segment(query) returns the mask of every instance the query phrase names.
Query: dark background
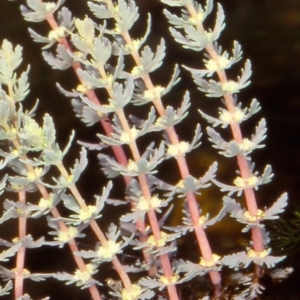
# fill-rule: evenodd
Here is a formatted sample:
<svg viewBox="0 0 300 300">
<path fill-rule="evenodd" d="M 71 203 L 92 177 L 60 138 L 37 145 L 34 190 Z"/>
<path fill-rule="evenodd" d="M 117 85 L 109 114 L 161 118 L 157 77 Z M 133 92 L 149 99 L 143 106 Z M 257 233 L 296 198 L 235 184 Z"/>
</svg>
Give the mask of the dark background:
<svg viewBox="0 0 300 300">
<path fill-rule="evenodd" d="M 243 130 L 249 135 L 254 132 L 254 127 L 262 117 L 266 118 L 268 129 L 266 147 L 254 153 L 253 160 L 256 164 L 257 170 L 261 172 L 266 164 L 272 165 L 275 176 L 272 183 L 261 188 L 257 195 L 261 207 L 269 205 L 285 191 L 289 194 L 289 213 L 298 207 L 300 190 L 299 177 L 299 168 L 300 90 L 300 2 L 296 0 L 283 1 L 279 0 L 243 1 L 230 0 L 220 2 L 225 10 L 226 26 L 219 41 L 227 51 L 231 51 L 233 40 L 237 40 L 243 47 L 244 59 L 249 58 L 252 63 L 253 73 L 250 86 L 239 94 L 239 100 L 247 105 L 254 97 L 260 101 L 262 109 L 253 119 L 243 126 Z M 48 112 L 53 116 L 57 130 L 58 141 L 63 148 L 72 129 L 76 128 L 76 138 L 96 143 L 95 133 L 100 130 L 98 126 L 87 128 L 75 118 L 69 100 L 60 95 L 54 85 L 57 81 L 69 90 L 77 85 L 73 70 L 63 71 L 51 70 L 41 57 L 40 46 L 32 41 L 27 31 L 29 26 L 42 35 L 46 35 L 48 31 L 46 23 L 32 24 L 23 21 L 18 6 L 25 1 L 12 1 L 0 0 L 0 42 L 5 38 L 15 44 L 24 46 L 24 70 L 26 62 L 31 65 L 30 78 L 31 92 L 24 104 L 27 109 L 31 108 L 36 98 L 41 99 L 36 117 L 40 122 L 44 113 Z M 152 76 L 156 84 L 165 84 L 170 78 L 175 62 L 195 68 L 201 68 L 204 55 L 183 49 L 169 38 L 168 25 L 162 12 L 164 6 L 157 1 L 136 0 L 142 14 L 133 33 L 133 37 L 138 37 L 145 32 L 146 15 L 149 11 L 152 15 L 152 34 L 148 43 L 154 47 L 164 35 L 167 40 L 167 54 L 163 67 Z M 220 100 L 207 98 L 196 89 L 187 72 L 182 70 L 182 81 L 166 99 L 166 103 L 178 105 L 185 90 L 190 90 L 193 102 L 192 111 L 186 121 L 178 128 L 178 132 L 183 139 L 187 140 L 192 138 L 195 122 L 200 122 L 204 130 L 207 123 L 198 116 L 197 109 L 216 115 Z M 200 177 L 214 160 L 219 161 L 218 180 L 229 184 L 235 176 L 236 163 L 234 159 L 223 159 L 210 145 L 204 132 L 203 144 L 197 152 L 188 156 L 192 174 Z M 230 253 L 241 250 L 241 245 L 245 236 L 240 233 L 240 227 L 234 225 L 227 217 L 226 221 L 208 231 L 214 249 L 221 253 Z M 297 255 L 287 261 L 287 265 L 292 265 L 296 270 L 290 278 L 280 285 L 274 285 L 274 293 L 264 299 L 299 299 L 300 291 L 295 279 L 299 276 L 299 259 Z M 90 154 L 91 165 L 96 165 L 81 179 L 79 187 L 85 197 L 91 199 L 93 194 L 99 193 L 99 181 L 101 187 L 106 178 L 100 177 L 95 155 Z M 41 266 L 45 261 L 53 263 L 53 270 L 57 270 L 56 264 L 60 264 L 67 259 L 68 249 L 45 255 L 35 250 L 28 254 L 28 268 L 40 271 L 33 263 Z M 202 204 L 203 210 L 215 213 L 220 206 L 221 194 L 213 189 L 202 194 L 212 200 Z M 75 16 L 82 18 L 87 12 L 86 1 L 67 0 L 64 5 L 69 7 Z M 51 293 L 53 299 L 60 299 L 62 291 L 52 287 L 51 282 L 40 286 L 46 291 L 37 293 L 38 297 Z M 176 172 L 168 172 L 169 164 L 161 166 L 161 177 L 173 183 L 177 181 Z M 89 299 L 87 293 L 75 291 L 70 288 L 64 299 Z M 37 236 L 42 235 L 45 228 L 41 224 L 37 230 L 36 223 L 28 227 L 35 231 Z M 233 79 L 240 73 L 241 64 L 228 75 Z M 75 156 L 69 155 L 65 164 L 72 166 Z M 179 205 L 170 222 L 172 223 L 181 210 Z M 198 256 L 183 248 L 183 254 Z M 74 155 L 78 156 L 79 147 L 74 145 Z M 1 235 L 6 235 L 3 224 L 0 228 Z M 109 222 L 109 212 L 104 217 L 104 222 Z M 73 271 L 72 259 L 68 271 Z M 28 289 L 38 286 L 28 283 Z M 284 218 L 289 218 L 291 214 L 287 213 Z"/>
</svg>

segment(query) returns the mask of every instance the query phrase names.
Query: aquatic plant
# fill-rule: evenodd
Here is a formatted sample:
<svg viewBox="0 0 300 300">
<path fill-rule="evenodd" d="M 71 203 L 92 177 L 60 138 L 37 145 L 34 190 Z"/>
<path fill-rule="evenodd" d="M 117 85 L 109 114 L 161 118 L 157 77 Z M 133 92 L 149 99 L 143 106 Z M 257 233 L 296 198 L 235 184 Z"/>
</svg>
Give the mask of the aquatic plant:
<svg viewBox="0 0 300 300">
<path fill-rule="evenodd" d="M 2 228 L 12 219 L 18 219 L 18 237 L 9 240 L 0 239 L 2 245 L 0 275 L 7 283 L 0 288 L 0 296 L 14 292 L 15 299 L 31 299 L 24 287 L 24 278 L 42 282 L 51 278 L 89 290 L 92 299 L 188 299 L 181 288 L 188 284 L 195 285 L 198 278 L 210 277 L 210 285 L 203 283 L 204 293 L 191 296 L 204 299 L 228 297 L 227 286 L 222 284 L 222 269 L 229 267 L 235 280 L 235 290 L 230 299 L 254 299 L 263 293 L 264 287 L 259 278 L 271 271 L 285 256 L 274 256 L 269 246 L 270 238 L 263 221 L 277 219 L 287 206 L 287 194 L 283 193 L 269 208 L 263 208 L 256 202 L 256 194 L 260 186 L 269 183 L 273 176 L 271 166 L 267 165 L 262 172 L 257 171 L 251 157 L 253 151 L 263 147 L 266 134 L 266 120 L 261 118 L 250 137 L 243 137 L 241 124 L 260 111 L 260 103 L 254 98 L 247 107 L 238 100 L 237 94 L 250 84 L 251 62 L 245 59 L 239 76 L 234 79 L 227 79 L 226 71 L 243 60 L 241 44 L 234 40 L 231 53 L 221 48 L 217 41 L 224 27 L 224 12 L 220 3 L 213 10 L 213 1 L 209 0 L 203 5 L 191 0 L 160 0 L 165 6 L 164 13 L 170 24 L 170 33 L 174 40 L 186 49 L 198 52 L 204 64 L 200 70 L 191 65 L 175 66 L 167 84 L 155 84 L 151 74 L 164 66 L 164 59 L 171 51 L 162 37 L 155 50 L 146 43 L 151 33 L 151 16 L 145 21 L 147 28 L 143 37 L 133 38 L 130 33 L 140 15 L 135 0 L 102 0 L 86 1 L 91 13 L 82 19 L 74 17 L 63 1 L 44 3 L 40 0 L 27 0 L 25 5 L 21 5 L 21 12 L 25 20 L 31 22 L 48 22 L 51 28 L 46 37 L 29 28 L 29 33 L 35 42 L 43 44 L 42 56 L 53 69 L 65 70 L 72 67 L 78 79 L 78 85 L 68 90 L 58 83 L 57 87 L 71 102 L 75 115 L 88 127 L 102 125 L 103 130 L 97 133 L 98 142 L 77 141 L 82 147 L 73 167 L 68 170 L 64 162 L 75 141 L 75 130 L 71 134 L 68 143 L 62 148 L 56 140 L 55 124 L 50 114 L 44 114 L 42 126 L 35 119 L 37 104 L 30 110 L 24 109 L 23 103 L 29 92 L 28 67 L 22 72 L 18 71 L 22 61 L 22 47 L 3 40 L 0 52 L 0 109 L 1 167 L 6 173 L 0 183 L 4 209 L 0 221 Z M 191 174 L 186 156 L 200 146 L 202 135 L 201 124 L 188 125 L 188 131 L 195 132 L 191 140 L 181 139 L 176 130 L 189 116 L 191 105 L 198 106 L 187 91 L 183 91 L 181 103 L 178 107 L 163 104 L 180 80 L 180 68 L 188 71 L 201 96 L 218 99 L 213 117 L 199 107 L 198 121 L 204 124 L 210 141 L 223 157 L 236 157 L 237 177 L 230 183 L 218 180 L 218 164 L 214 161 L 201 176 Z M 227 214 L 243 225 L 242 232 L 251 236 L 247 247 L 242 251 L 220 256 L 212 248 L 205 230 L 222 220 Z M 30 249 L 49 246 L 62 248 L 68 245 L 75 262 L 73 274 L 64 270 L 32 272 L 26 268 L 25 258 Z M 96 151 L 100 167 L 96 169 L 105 175 L 107 181 L 99 183 L 100 192 L 91 200 L 84 197 L 78 185 L 87 168 L 96 168 L 89 164 L 88 151 Z M 219 211 L 213 218 L 201 206 L 212 199 L 203 192 L 213 185 L 226 195 L 218 201 Z M 182 239 L 187 235 L 192 236 L 198 249 L 194 249 L 198 260 L 191 260 L 178 256 Z M 36 240 L 26 228 L 31 219 L 37 227 L 41 219 L 46 219 L 50 230 Z M 112 214 L 108 227 L 102 220 L 107 205 L 124 207 L 121 216 Z M 165 226 L 174 206 L 182 203 L 183 217 Z M 172 166 L 172 173 L 179 174 L 176 184 L 159 175 L 166 166 Z M 82 241 L 92 230 L 97 241 L 92 247 L 81 247 Z M 114 278 L 108 277 L 99 281 L 98 276 L 106 266 L 115 271 Z M 205 21 L 208 16 L 216 18 L 214 28 L 206 28 Z M 124 189 L 120 200 L 111 197 L 111 192 Z M 130 265 L 124 263 L 122 258 L 128 254 L 135 258 Z M 16 256 L 14 268 L 6 268 L 5 263 Z M 232 134 L 228 141 L 220 133 L 224 129 Z M 286 278 L 288 271 L 281 270 L 280 276 Z M 124 185 L 118 178 L 123 177 Z"/>
</svg>

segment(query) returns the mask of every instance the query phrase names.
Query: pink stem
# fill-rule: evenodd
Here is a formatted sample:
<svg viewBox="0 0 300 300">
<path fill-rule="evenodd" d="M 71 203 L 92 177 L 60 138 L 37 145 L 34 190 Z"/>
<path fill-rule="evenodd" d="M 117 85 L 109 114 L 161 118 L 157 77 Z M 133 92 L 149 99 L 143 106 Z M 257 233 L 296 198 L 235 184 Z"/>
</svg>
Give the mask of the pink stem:
<svg viewBox="0 0 300 300">
<path fill-rule="evenodd" d="M 206 261 L 212 261 L 212 252 L 205 232 L 203 226 L 199 222 L 200 216 L 198 210 L 196 197 L 193 193 L 189 193 L 186 198 L 191 216 L 191 218 L 194 228 L 200 250 L 203 257 Z M 181 175 L 182 179 L 184 179 L 190 174 L 186 160 L 184 156 L 180 156 L 176 159 Z M 167 128 L 166 131 L 170 140 L 172 144 L 176 145 L 180 142 L 173 126 Z M 160 98 L 157 98 L 153 103 L 161 117 L 166 114 L 165 109 Z M 220 284 L 221 278 L 219 272 L 215 271 L 210 271 L 209 274 L 213 284 L 216 286 Z M 153 87 L 153 85 L 149 75 L 144 75 L 143 80 L 147 88 L 147 89 L 151 90 Z M 138 53 L 131 53 L 137 65 L 140 63 L 140 59 Z M 127 31 L 123 36 L 127 43 L 131 44 L 131 39 Z"/>
<path fill-rule="evenodd" d="M 257 203 L 255 195 L 253 188 L 244 188 L 244 193 L 249 213 L 253 216 L 257 216 Z M 262 233 L 261 228 L 251 228 L 253 243 L 254 250 L 257 252 L 263 252 L 264 248 Z M 241 175 L 244 180 L 247 180 L 251 174 L 246 158 L 244 156 L 238 155 L 237 160 Z M 239 144 L 243 141 L 243 138 L 239 124 L 236 122 L 231 122 L 231 129 L 234 140 Z M 230 113 L 234 113 L 236 108 L 234 104 L 232 93 L 224 95 L 225 103 L 227 109 Z M 218 55 L 211 43 L 206 46 L 206 50 L 213 60 L 218 61 Z M 224 70 L 218 70 L 217 73 L 221 83 L 227 83 L 227 78 L 226 74 Z M 197 19 L 197 14 L 193 5 L 191 4 L 185 5 L 191 16 Z M 201 32 L 205 32 L 201 24 L 197 27 Z"/>
<path fill-rule="evenodd" d="M 23 275 L 25 259 L 25 254 L 26 248 L 22 246 L 21 246 L 17 253 L 16 259 L 15 282 L 15 297 L 16 299 L 22 296 L 23 294 L 23 287 L 24 279 Z M 19 240 L 21 241 L 26 235 L 26 226 L 27 218 L 24 214 L 19 217 Z M 19 202 L 22 204 L 26 204 L 26 192 L 24 191 L 20 191 L 18 192 L 19 196 Z"/>
<path fill-rule="evenodd" d="M 111 146 L 113 152 L 118 162 L 122 165 L 127 166 L 128 162 L 127 158 L 124 151 L 121 146 Z M 140 237 L 141 241 L 146 240 L 148 237 L 146 231 L 146 225 L 141 219 L 136 222 L 136 226 L 138 230 L 141 234 Z M 113 131 L 111 124 L 109 122 L 105 122 L 109 119 L 101 119 L 100 122 L 107 136 L 110 136 Z M 101 105 L 100 101 L 93 90 L 86 91 L 86 95 L 94 104 Z M 47 17 L 47 21 L 52 29 L 55 30 L 59 26 L 52 14 Z M 72 65 L 76 75 L 80 83 L 83 83 L 82 78 L 78 75 L 77 71 L 81 64 L 77 62 Z M 143 255 L 146 262 L 148 266 L 151 266 L 152 258 L 149 253 L 143 251 Z M 64 38 L 59 40 L 59 41 L 68 51 L 73 52 L 67 40 Z M 149 268 L 149 275 L 154 276 L 156 272 L 156 267 Z M 123 176 L 126 185 L 130 185 L 129 184 L 132 179 L 126 176 Z M 131 201 L 131 207 L 133 207 L 133 203 Z"/>
</svg>

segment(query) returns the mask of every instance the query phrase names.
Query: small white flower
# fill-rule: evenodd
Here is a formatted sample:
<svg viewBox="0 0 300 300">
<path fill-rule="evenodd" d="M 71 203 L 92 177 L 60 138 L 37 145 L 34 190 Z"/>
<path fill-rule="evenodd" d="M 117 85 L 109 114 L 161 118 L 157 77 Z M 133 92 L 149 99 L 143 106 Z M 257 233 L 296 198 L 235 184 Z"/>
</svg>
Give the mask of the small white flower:
<svg viewBox="0 0 300 300">
<path fill-rule="evenodd" d="M 237 108 L 236 109 L 234 113 L 230 113 L 229 111 L 225 110 L 220 112 L 219 117 L 219 119 L 223 122 L 227 124 L 229 124 L 233 122 L 241 123 L 244 120 L 245 116 L 244 112 Z"/>
<path fill-rule="evenodd" d="M 198 223 L 198 224 L 203 225 L 206 221 L 207 223 L 208 217 L 209 216 L 201 216 L 200 218 L 199 216 Z"/>
<path fill-rule="evenodd" d="M 125 46 L 125 50 L 129 52 L 129 53 L 137 51 L 140 47 L 141 45 L 141 41 L 139 40 L 133 40 L 130 44 L 126 44 Z"/>
<path fill-rule="evenodd" d="M 71 226 L 67 228 L 67 231 L 60 231 L 58 232 L 58 236 L 55 238 L 54 239 L 60 242 L 61 242 L 65 243 L 70 241 L 72 239 L 77 236 L 78 232 L 77 228 L 75 227 L 71 227 Z"/>
<path fill-rule="evenodd" d="M 121 136 L 120 137 L 120 141 L 125 142 L 123 143 L 129 144 L 137 138 L 140 131 L 135 128 L 135 126 L 133 126 L 130 130 L 129 132 L 122 132 Z"/>
<path fill-rule="evenodd" d="M 116 23 L 114 30 L 117 34 L 120 34 L 121 33 L 121 29 L 119 24 Z"/>
<path fill-rule="evenodd" d="M 245 117 L 245 113 L 239 109 L 236 109 L 236 110 L 233 115 L 234 120 L 239 123 L 241 123 Z"/>
<path fill-rule="evenodd" d="M 142 197 L 140 197 L 139 201 L 136 207 L 138 210 L 145 211 L 150 211 L 148 210 L 159 208 L 162 202 L 163 201 L 156 196 L 152 196 L 148 201 L 143 195 Z"/>
<path fill-rule="evenodd" d="M 28 172 L 27 174 L 27 178 L 30 182 L 34 182 L 35 181 L 39 178 L 40 178 L 41 174 L 42 174 L 43 170 L 42 168 L 34 168 L 32 172 Z"/>
<path fill-rule="evenodd" d="M 106 248 L 105 249 L 102 245 L 97 251 L 97 255 L 101 258 L 106 259 L 112 259 L 120 250 L 120 243 L 116 243 L 115 241 L 111 240 L 109 240 L 108 243 L 108 247 Z"/>
<path fill-rule="evenodd" d="M 263 210 L 258 209 L 256 215 L 252 215 L 248 212 L 250 211 L 245 211 L 243 215 L 247 218 L 247 221 L 251 222 L 255 222 L 261 219 L 265 216 L 265 212 L 261 211 Z"/>
<path fill-rule="evenodd" d="M 85 93 L 91 90 L 92 90 L 92 86 L 90 86 L 83 84 L 79 84 L 78 86 L 77 84 L 76 91 L 78 91 L 80 93 Z"/>
<path fill-rule="evenodd" d="M 179 279 L 180 278 L 178 274 L 174 274 L 173 276 L 169 277 L 164 276 L 162 275 L 159 279 L 159 281 L 165 285 L 172 285 L 176 284 L 176 283 Z"/>
<path fill-rule="evenodd" d="M 155 86 L 153 89 L 147 90 L 144 91 L 144 96 L 147 100 L 152 101 L 156 100 L 157 98 L 161 97 L 162 94 L 165 89 L 164 87 L 157 85 L 159 86 Z"/>
<path fill-rule="evenodd" d="M 266 249 L 261 252 L 256 252 L 252 249 L 250 249 L 247 253 L 247 255 L 251 258 L 264 258 L 269 255 L 269 254 L 271 250 L 272 249 Z"/>
<path fill-rule="evenodd" d="M 207 61 L 205 65 L 207 69 L 207 70 L 212 71 L 217 71 L 227 69 L 230 63 L 230 62 L 227 58 L 222 56 L 218 56 L 218 59 L 216 60 L 211 59 Z"/>
<path fill-rule="evenodd" d="M 88 205 L 87 209 L 80 209 L 80 211 L 78 215 L 78 218 L 83 221 L 89 220 L 93 214 L 97 211 L 97 207 L 96 206 Z"/>
<path fill-rule="evenodd" d="M 39 207 L 43 209 L 47 209 L 51 208 L 53 203 L 54 196 L 52 193 L 50 194 L 48 199 L 42 198 L 40 200 L 38 204 Z"/>
<path fill-rule="evenodd" d="M 178 144 L 174 145 L 173 144 L 168 146 L 167 154 L 168 152 L 168 154 L 177 158 L 179 156 L 184 156 L 185 153 L 189 150 L 190 144 L 187 142 L 182 141 Z"/>
<path fill-rule="evenodd" d="M 58 40 L 65 37 L 66 35 L 66 28 L 64 26 L 60 26 L 55 29 L 50 31 L 48 35 L 48 39 L 55 41 L 59 41 Z"/>
<path fill-rule="evenodd" d="M 139 297 L 143 292 L 143 290 L 140 285 L 134 284 L 133 283 L 131 291 L 129 293 L 126 289 L 122 289 L 121 294 L 121 299 L 124 300 L 134 300 L 139 299 Z"/>
<path fill-rule="evenodd" d="M 243 139 L 242 143 L 239 144 L 239 148 L 244 151 L 247 152 L 253 150 L 254 144 L 252 141 L 246 138 L 244 139 Z"/>
<path fill-rule="evenodd" d="M 74 275 L 74 279 L 75 279 L 83 284 L 84 284 L 91 279 L 91 275 L 93 274 L 95 270 L 95 266 L 91 264 L 87 264 L 86 267 L 87 270 L 83 272 L 78 269 L 75 271 Z"/>
<path fill-rule="evenodd" d="M 10 127 L 8 131 L 6 131 L 7 137 L 12 140 L 15 138 L 18 132 L 17 131 L 14 127 Z"/>
<path fill-rule="evenodd" d="M 155 239 L 154 235 L 152 235 L 148 238 L 147 243 L 152 246 L 158 247 L 162 247 L 166 245 L 167 240 L 169 236 L 168 234 L 162 231 L 161 234 L 161 238 L 158 240 Z"/>
<path fill-rule="evenodd" d="M 259 180 L 257 176 L 252 175 L 246 180 L 241 177 L 237 177 L 234 181 L 234 183 L 237 187 L 242 188 L 249 188 L 255 186 L 258 182 Z"/>
<path fill-rule="evenodd" d="M 203 22 L 204 18 L 204 14 L 203 11 L 199 11 L 196 16 L 197 17 L 191 17 L 187 20 L 193 25 L 196 25 Z"/>
<path fill-rule="evenodd" d="M 220 258 L 221 257 L 215 254 L 212 254 L 212 259 L 210 260 L 206 260 L 202 257 L 200 260 L 199 265 L 200 265 L 207 268 L 215 266 L 215 265 L 219 260 Z"/>
<path fill-rule="evenodd" d="M 45 8 L 48 13 L 52 13 L 55 8 L 56 8 L 56 4 L 53 2 L 46 2 L 48 3 L 44 3 L 44 6 Z"/>
<path fill-rule="evenodd" d="M 131 70 L 131 75 L 135 77 L 135 78 L 138 77 L 142 76 L 143 75 L 145 71 L 143 66 L 141 65 L 139 66 L 137 66 L 133 67 L 132 72 Z"/>
<path fill-rule="evenodd" d="M 221 84 L 223 92 L 227 94 L 231 94 L 236 93 L 239 89 L 239 84 L 237 82 L 229 80 L 229 81 L 226 82 Z"/>
<path fill-rule="evenodd" d="M 184 182 L 185 181 L 181 180 L 176 184 L 176 188 L 177 187 L 181 189 L 185 188 Z"/>
<path fill-rule="evenodd" d="M 219 116 L 219 119 L 225 123 L 230 124 L 232 122 L 233 118 L 232 114 L 229 111 L 225 110 L 226 111 L 222 111 Z"/>
<path fill-rule="evenodd" d="M 165 128 L 166 126 L 166 119 L 162 117 L 158 117 L 156 121 L 155 120 L 155 124 L 156 126 Z M 178 115 L 174 115 L 173 119 L 174 121 L 178 120 Z"/>
<path fill-rule="evenodd" d="M 133 171 L 137 172 L 138 170 L 138 166 L 136 162 L 130 159 L 129 159 L 128 163 L 127 168 L 129 171 Z"/>
</svg>

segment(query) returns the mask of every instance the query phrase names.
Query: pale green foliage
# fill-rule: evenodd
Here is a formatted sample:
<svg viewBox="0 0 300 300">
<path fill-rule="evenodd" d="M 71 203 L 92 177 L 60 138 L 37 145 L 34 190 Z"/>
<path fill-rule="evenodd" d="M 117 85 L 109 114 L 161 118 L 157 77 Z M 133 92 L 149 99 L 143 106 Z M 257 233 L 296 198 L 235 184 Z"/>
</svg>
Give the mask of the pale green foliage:
<svg viewBox="0 0 300 300">
<path fill-rule="evenodd" d="M 29 33 L 35 42 L 43 44 L 42 50 L 56 45 L 55 50 L 41 53 L 52 69 L 64 70 L 73 66 L 80 83 L 69 92 L 57 83 L 58 89 L 70 99 L 76 116 L 88 127 L 101 122 L 105 131 L 97 134 L 99 141 L 94 144 L 83 142 L 79 157 L 68 172 L 64 166 L 64 157 L 72 147 L 75 131 L 63 151 L 56 141 L 56 131 L 52 117 L 46 113 L 41 126 L 34 117 L 36 106 L 28 113 L 20 103 L 25 99 L 29 91 L 28 75 L 29 67 L 21 73 L 17 70 L 22 64 L 22 47 L 3 40 L 0 50 L 0 111 L 1 169 L 10 169 L 0 182 L 0 193 L 13 198 L 3 200 L 4 211 L 0 219 L 0 224 L 16 218 L 25 227 L 27 220 L 46 217 L 53 241 L 46 241 L 43 236 L 35 240 L 29 233 L 20 231 L 18 237 L 11 242 L 0 239 L 0 246 L 6 247 L 0 254 L 0 260 L 5 263 L 21 251 L 46 246 L 61 247 L 69 243 L 78 267 L 72 274 L 62 271 L 51 273 L 31 273 L 17 259 L 17 272 L 0 265 L 0 276 L 6 280 L 27 279 L 42 281 L 49 277 L 93 291 L 106 283 L 95 279 L 102 271 L 102 264 L 109 263 L 119 276 L 118 281 L 107 278 L 107 285 L 111 288 L 110 295 L 116 299 L 131 300 L 160 298 L 180 299 L 176 290 L 185 282 L 192 286 L 194 277 L 210 275 L 215 295 L 221 297 L 224 290 L 220 289 L 221 279 L 219 273 L 226 265 L 235 270 L 248 268 L 252 263 L 266 272 L 285 258 L 273 256 L 269 247 L 270 238 L 265 229 L 264 221 L 278 218 L 287 205 L 287 193 L 282 194 L 268 209 L 258 209 L 254 194 L 261 185 L 269 183 L 273 176 L 272 169 L 268 164 L 260 176 L 250 158 L 254 150 L 262 148 L 266 135 L 266 121 L 262 117 L 250 138 L 243 137 L 239 125 L 261 110 L 259 102 L 254 98 L 247 108 L 237 101 L 237 94 L 249 85 L 252 72 L 250 60 L 246 60 L 236 80 L 227 80 L 224 72 L 243 59 L 241 45 L 234 40 L 231 55 L 216 43 L 225 26 L 225 15 L 221 5 L 217 3 L 214 28 L 205 30 L 203 22 L 213 11 L 213 0 L 207 0 L 205 6 L 191 0 L 160 0 L 173 8 L 171 12 L 163 10 L 170 23 L 170 33 L 177 42 L 187 49 L 199 52 L 205 50 L 202 70 L 185 66 L 199 90 L 210 98 L 222 98 L 226 107 L 216 105 L 217 118 L 199 110 L 203 118 L 212 125 L 206 128 L 208 139 L 222 156 L 238 158 L 239 168 L 232 184 L 225 184 L 216 179 L 218 165 L 215 161 L 201 177 L 190 174 L 185 157 L 201 145 L 202 132 L 200 124 L 193 125 L 194 136 L 188 141 L 181 139 L 173 128 L 188 116 L 191 106 L 190 92 L 186 91 L 179 107 L 163 106 L 162 100 L 180 80 L 179 66 L 175 66 L 169 82 L 166 86 L 152 84 L 150 74 L 161 67 L 169 50 L 165 40 L 161 39 L 155 50 L 145 44 L 151 32 L 151 19 L 149 15 L 145 35 L 139 39 L 132 39 L 129 32 L 139 17 L 138 8 L 134 0 L 96 0 L 87 2 L 92 13 L 81 19 L 73 17 L 69 9 L 61 5 L 66 1 L 44 2 L 37 0 L 27 0 L 27 5 L 21 5 L 21 13 L 28 22 L 48 21 L 53 26 L 46 37 L 29 28 Z M 227 214 L 246 226 L 241 232 L 256 230 L 246 250 L 221 257 L 213 252 L 204 229 L 222 220 Z M 77 189 L 77 184 L 89 164 L 87 149 L 98 151 L 99 169 L 108 178 L 123 176 L 126 182 L 123 199 L 113 199 L 109 197 L 111 190 L 119 188 L 115 181 L 100 184 L 103 193 L 92 202 L 85 200 Z M 237 281 L 235 299 L 254 299 L 265 289 L 259 282 L 258 272 L 251 276 L 245 272 Z M 220 203 L 218 212 L 212 217 L 200 207 L 195 198 L 213 184 L 226 194 Z M 176 256 L 181 238 L 191 231 L 200 253 L 197 261 L 188 261 Z M 159 172 L 166 160 L 172 160 L 175 167 L 169 172 L 182 173 L 177 185 L 161 180 Z M 118 220 L 113 214 L 105 234 L 102 219 L 107 204 L 125 206 L 124 211 Z M 177 217 L 175 226 L 163 226 L 178 198 L 183 200 L 183 217 Z M 89 250 L 78 249 L 76 239 L 86 237 L 89 225 L 98 240 Z M 129 251 L 140 251 L 142 256 L 131 265 L 122 265 L 119 259 Z M 214 127 L 233 128 L 233 138 L 226 141 Z M 144 117 L 128 115 L 126 109 L 132 105 L 140 107 Z M 12 280 L 0 288 L 0 296 L 8 294 L 12 288 Z M 144 135 L 149 143 L 142 154 L 139 149 L 138 144 Z M 28 193 L 40 193 L 39 200 L 32 203 L 26 200 Z M 127 58 L 131 54 L 136 63 L 129 71 Z M 113 149 L 115 158 L 101 150 L 109 147 Z M 138 282 L 130 283 L 129 272 L 140 273 L 133 277 Z M 107 97 L 99 100 L 96 92 L 101 89 Z M 49 171 L 56 168 L 60 174 L 49 177 Z M 29 299 L 20 286 L 21 299 Z M 248 199 L 245 190 L 253 192 L 253 197 Z M 245 195 L 247 201 L 240 201 L 240 195 Z M 153 132 L 159 140 L 151 141 Z M 208 293 L 201 299 L 209 299 Z M 15 193 L 6 194 L 6 190 Z"/>
</svg>

